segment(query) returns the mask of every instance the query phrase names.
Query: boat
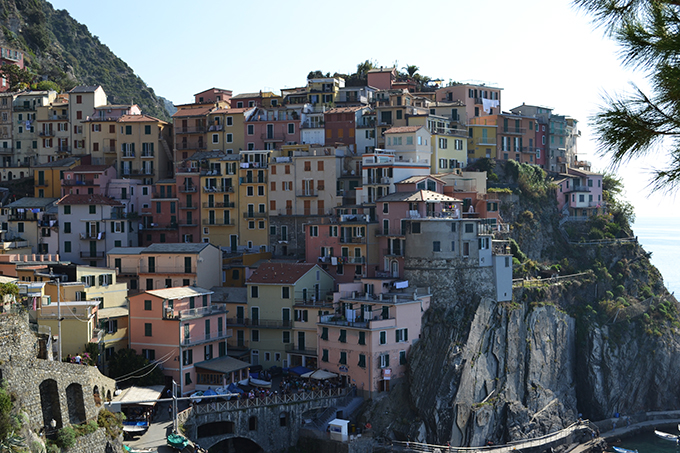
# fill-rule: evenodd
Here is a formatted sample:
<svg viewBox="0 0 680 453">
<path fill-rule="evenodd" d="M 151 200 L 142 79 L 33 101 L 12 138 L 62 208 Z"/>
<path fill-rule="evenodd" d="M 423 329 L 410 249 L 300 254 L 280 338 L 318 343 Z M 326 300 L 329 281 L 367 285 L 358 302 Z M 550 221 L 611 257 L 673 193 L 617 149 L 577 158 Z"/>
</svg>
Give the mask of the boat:
<svg viewBox="0 0 680 453">
<path fill-rule="evenodd" d="M 167 445 L 171 447 L 180 451 L 184 450 L 189 444 L 189 440 L 185 437 L 180 434 L 173 433 L 167 436 Z"/>
<path fill-rule="evenodd" d="M 135 434 L 142 434 L 147 431 L 149 427 L 149 423 L 146 421 L 123 421 L 123 432 L 134 435 Z"/>
<path fill-rule="evenodd" d="M 157 453 L 157 449 L 141 449 L 133 447 L 130 447 L 126 445 L 122 445 L 125 452 L 130 453 Z"/>
<path fill-rule="evenodd" d="M 655 430 L 654 432 L 656 436 L 662 439 L 674 442 L 678 442 L 679 436 L 666 433 L 661 431 Z"/>
<path fill-rule="evenodd" d="M 254 378 L 250 377 L 252 378 L 249 379 L 250 385 L 261 388 L 271 388 L 272 384 L 272 382 Z"/>
<path fill-rule="evenodd" d="M 192 399 L 191 401 L 194 403 L 199 403 L 203 400 L 199 397 L 203 396 L 204 393 L 202 391 L 198 391 L 190 395 Z"/>
<path fill-rule="evenodd" d="M 632 450 L 619 447 L 613 446 L 613 450 L 617 453 L 638 453 L 638 450 Z"/>
</svg>

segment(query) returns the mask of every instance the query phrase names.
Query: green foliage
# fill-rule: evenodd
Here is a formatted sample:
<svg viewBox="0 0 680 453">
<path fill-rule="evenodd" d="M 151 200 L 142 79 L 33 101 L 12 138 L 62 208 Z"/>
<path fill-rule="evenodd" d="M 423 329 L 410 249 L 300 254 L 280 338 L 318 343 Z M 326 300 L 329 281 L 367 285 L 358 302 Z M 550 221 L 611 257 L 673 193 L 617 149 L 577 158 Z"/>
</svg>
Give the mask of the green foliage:
<svg viewBox="0 0 680 453">
<path fill-rule="evenodd" d="M 5 385 L 3 384 L 0 388 L 0 443 L 6 440 L 10 442 L 12 438 L 16 437 L 15 433 L 20 427 L 17 419 L 12 415 L 13 405 L 12 398 Z"/>
<path fill-rule="evenodd" d="M 532 223 L 534 220 L 534 216 L 533 212 L 526 210 L 524 211 L 518 215 L 518 220 L 516 220 L 520 223 Z"/>
<path fill-rule="evenodd" d="M 9 87 L 9 91 L 17 91 L 27 89 L 31 84 L 35 78 L 35 75 L 27 68 L 22 69 L 15 65 L 11 64 L 0 66 L 0 75 L 6 79 Z"/>
<path fill-rule="evenodd" d="M 628 1 L 596 0 L 574 0 L 574 4 L 593 16 L 593 22 L 604 27 L 618 44 L 624 65 L 644 71 L 650 80 L 651 94 L 633 85 L 632 94 L 604 97 L 601 111 L 591 119 L 599 142 L 599 152 L 612 158 L 614 165 L 624 164 L 635 158 L 644 157 L 651 161 L 650 155 L 661 149 L 671 155 L 653 161 L 665 164 L 660 168 L 655 168 L 652 183 L 652 190 L 674 190 L 680 182 L 680 143 L 677 139 L 680 134 L 680 124 L 677 119 L 680 108 L 680 92 L 677 81 L 680 77 L 680 2 L 667 0 L 632 0 Z"/>
<path fill-rule="evenodd" d="M 48 440 L 46 444 L 47 453 L 61 453 L 61 449 L 54 443 Z"/>
<path fill-rule="evenodd" d="M 624 286 L 622 285 L 617 285 L 614 289 L 614 293 L 617 297 L 622 296 L 624 295 L 626 291 Z"/>
<path fill-rule="evenodd" d="M 523 163 L 521 164 L 514 160 L 509 160 L 505 162 L 505 173 L 514 180 L 518 185 L 519 192 L 530 199 L 536 201 L 544 200 L 548 196 L 551 185 L 546 179 L 546 173 L 539 166 Z"/>
<path fill-rule="evenodd" d="M 605 296 L 606 294 L 606 298 L 611 300 L 612 299 L 614 298 L 614 295 L 612 291 L 606 291 Z"/>
<path fill-rule="evenodd" d="M 594 228 L 591 228 L 588 234 L 588 238 L 592 240 L 599 240 L 604 239 L 605 235 L 604 234 L 600 229 L 596 228 L 592 227 Z"/>
<path fill-rule="evenodd" d="M 109 411 L 105 409 L 101 409 L 98 415 L 97 424 L 100 427 L 105 428 L 107 434 L 111 439 L 117 438 L 122 431 L 123 425 L 123 419 L 124 415 L 121 413 L 116 414 Z"/>
<path fill-rule="evenodd" d="M 35 85 L 35 89 L 41 91 L 48 91 L 50 90 L 55 91 L 58 93 L 62 91 L 62 89 L 60 85 L 55 82 L 51 81 L 40 81 Z"/>
<path fill-rule="evenodd" d="M 90 434 L 96 431 L 99 429 L 98 422 L 92 420 L 88 422 L 78 425 L 74 425 L 73 427 L 76 437 L 78 437 Z"/>
<path fill-rule="evenodd" d="M 648 286 L 644 286 L 640 289 L 640 293 L 639 294 L 641 298 L 646 299 L 647 299 L 654 296 L 654 295 L 650 287 Z"/>
<path fill-rule="evenodd" d="M 511 194 L 512 194 L 512 190 L 508 188 L 489 188 L 487 191 L 487 192 L 492 193 Z"/>
<path fill-rule="evenodd" d="M 115 352 L 111 358 L 109 364 L 109 373 L 110 377 L 115 378 L 127 375 L 136 371 L 135 376 L 141 376 L 138 378 L 132 379 L 128 379 L 124 382 L 140 386 L 160 385 L 164 383 L 164 376 L 159 367 L 154 367 L 147 358 L 141 355 L 137 355 L 135 350 L 131 349 L 122 349 Z"/>
<path fill-rule="evenodd" d="M 510 238 L 508 242 L 509 242 L 512 256 L 515 258 L 521 263 L 527 260 L 527 256 L 520 250 L 519 246 L 515 240 L 511 238 Z M 514 263 L 514 258 L 513 261 Z"/>
<path fill-rule="evenodd" d="M 74 429 L 70 426 L 65 426 L 57 432 L 56 444 L 62 449 L 66 448 L 67 449 L 75 445 L 76 437 L 76 433 Z"/>
</svg>

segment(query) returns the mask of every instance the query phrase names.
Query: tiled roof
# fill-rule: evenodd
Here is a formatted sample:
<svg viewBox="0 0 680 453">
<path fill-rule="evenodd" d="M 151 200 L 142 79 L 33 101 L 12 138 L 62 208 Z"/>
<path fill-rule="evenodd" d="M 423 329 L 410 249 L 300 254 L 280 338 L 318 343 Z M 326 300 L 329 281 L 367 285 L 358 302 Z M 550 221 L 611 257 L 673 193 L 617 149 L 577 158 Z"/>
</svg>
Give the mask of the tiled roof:
<svg viewBox="0 0 680 453">
<path fill-rule="evenodd" d="M 146 247 L 114 247 L 107 252 L 107 254 L 126 255 L 137 255 L 144 251 Z"/>
<path fill-rule="evenodd" d="M 100 194 L 68 194 L 55 203 L 58 205 L 100 205 L 119 206 L 123 206 L 123 204 L 116 200 Z"/>
<path fill-rule="evenodd" d="M 325 112 L 325 114 L 342 113 L 353 113 L 357 111 L 369 107 L 367 106 L 354 106 L 350 107 L 339 107 L 333 108 Z"/>
<path fill-rule="evenodd" d="M 116 121 L 121 122 L 155 122 L 159 123 L 168 124 L 167 123 L 154 117 L 144 114 L 139 115 L 123 115 Z"/>
<path fill-rule="evenodd" d="M 240 114 L 256 108 L 254 105 L 253 107 L 241 108 L 228 108 L 230 109 L 220 108 L 210 113 L 215 114 Z"/>
<path fill-rule="evenodd" d="M 8 208 L 45 208 L 58 200 L 57 198 L 43 198 L 29 197 L 25 197 L 13 202 L 6 206 Z"/>
<path fill-rule="evenodd" d="M 96 90 L 101 87 L 99 85 L 95 86 L 77 86 L 68 92 L 70 93 L 88 93 L 96 91 Z"/>
<path fill-rule="evenodd" d="M 214 87 L 207 89 L 193 95 L 195 96 L 200 94 L 218 91 L 219 92 L 225 92 L 230 93 L 233 91 L 231 90 L 223 89 L 221 88 Z"/>
<path fill-rule="evenodd" d="M 74 164 L 80 161 L 80 158 L 76 157 L 67 157 L 69 158 L 60 159 L 55 161 L 37 165 L 33 167 L 47 168 L 52 167 L 59 167 L 63 166 L 66 167 Z"/>
<path fill-rule="evenodd" d="M 248 280 L 248 283 L 261 284 L 292 284 L 298 281 L 304 275 L 317 265 L 309 263 L 263 263 L 256 269 Z"/>
<path fill-rule="evenodd" d="M 76 172 L 95 172 L 104 171 L 109 168 L 113 168 L 112 167 L 111 165 L 79 165 L 67 171 Z"/>
<path fill-rule="evenodd" d="M 204 106 L 191 108 L 187 108 L 179 109 L 176 113 L 171 116 L 174 118 L 185 117 L 200 116 L 204 116 L 210 113 L 214 110 L 214 105 L 210 103 L 210 106 Z"/>
<path fill-rule="evenodd" d="M 424 127 L 425 126 L 403 126 L 399 127 L 393 127 L 385 131 L 384 134 L 405 133 L 410 133 L 415 132 L 420 129 Z"/>
<path fill-rule="evenodd" d="M 184 287 L 178 287 L 168 288 L 156 290 L 149 290 L 144 292 L 161 298 L 168 299 L 180 299 L 190 297 L 195 297 L 205 295 L 212 294 L 212 291 L 200 287 L 192 286 L 188 286 Z"/>
<path fill-rule="evenodd" d="M 213 304 L 216 302 L 221 303 L 247 303 L 247 288 L 243 287 L 227 287 L 217 286 L 210 289 L 215 292 L 212 297 Z"/>
<path fill-rule="evenodd" d="M 450 203 L 463 201 L 440 193 L 427 190 L 420 190 L 415 192 L 395 192 L 377 200 L 377 202 L 388 202 L 392 201 L 413 202 L 446 202 Z"/>
<path fill-rule="evenodd" d="M 172 253 L 176 254 L 191 253 L 198 253 L 207 247 L 212 245 L 208 243 L 157 243 L 146 247 L 142 253 Z"/>
<path fill-rule="evenodd" d="M 432 175 L 415 175 L 417 176 L 412 176 L 405 179 L 394 184 L 413 184 L 421 181 L 428 178 L 433 179 L 442 183 L 446 183 L 444 181 L 437 177 Z"/>
</svg>

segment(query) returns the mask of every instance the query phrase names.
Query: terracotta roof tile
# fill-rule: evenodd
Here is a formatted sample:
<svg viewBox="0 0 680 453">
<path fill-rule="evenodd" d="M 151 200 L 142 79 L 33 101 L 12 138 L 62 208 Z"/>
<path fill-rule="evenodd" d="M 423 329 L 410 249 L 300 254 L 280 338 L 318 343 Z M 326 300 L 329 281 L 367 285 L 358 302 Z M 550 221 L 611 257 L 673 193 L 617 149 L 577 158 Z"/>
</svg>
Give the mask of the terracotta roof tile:
<svg viewBox="0 0 680 453">
<path fill-rule="evenodd" d="M 121 122 L 159 122 L 164 124 L 168 124 L 163 121 L 156 118 L 148 115 L 143 114 L 141 115 L 123 115 L 116 121 Z"/>
<path fill-rule="evenodd" d="M 104 171 L 109 168 L 113 168 L 112 167 L 111 165 L 79 165 L 67 171 L 76 172 L 97 172 Z"/>
<path fill-rule="evenodd" d="M 209 106 L 196 107 L 192 108 L 184 108 L 179 110 L 171 116 L 174 118 L 184 117 L 199 116 L 204 116 L 210 113 L 215 109 L 214 104 L 210 104 Z"/>
<path fill-rule="evenodd" d="M 55 203 L 61 205 L 99 205 L 122 206 L 124 205 L 118 201 L 100 194 L 68 194 Z"/>
<path fill-rule="evenodd" d="M 253 273 L 247 283 L 262 284 L 292 284 L 296 282 L 309 271 L 317 265 L 308 263 L 263 263 Z"/>
<path fill-rule="evenodd" d="M 368 106 L 353 106 L 351 107 L 341 107 L 333 108 L 325 112 L 325 114 L 340 113 L 353 113 L 359 110 L 366 108 L 368 108 Z"/>
<path fill-rule="evenodd" d="M 403 133 L 408 133 L 415 132 L 420 129 L 424 127 L 425 126 L 403 126 L 399 127 L 393 127 L 385 131 L 384 134 Z"/>
</svg>

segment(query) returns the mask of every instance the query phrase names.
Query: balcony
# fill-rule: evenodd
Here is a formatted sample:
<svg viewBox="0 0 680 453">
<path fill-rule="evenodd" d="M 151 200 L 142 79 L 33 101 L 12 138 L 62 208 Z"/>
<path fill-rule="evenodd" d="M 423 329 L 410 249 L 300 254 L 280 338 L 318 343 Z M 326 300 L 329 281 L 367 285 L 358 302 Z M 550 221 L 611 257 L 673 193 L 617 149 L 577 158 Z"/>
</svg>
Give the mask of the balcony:
<svg viewBox="0 0 680 453">
<path fill-rule="evenodd" d="M 104 154 L 116 154 L 117 152 L 117 147 L 115 146 L 103 146 L 102 149 Z"/>
<path fill-rule="evenodd" d="M 525 128 L 507 127 L 503 127 L 502 132 L 506 134 L 511 134 L 522 135 L 526 133 L 527 129 Z"/>
<path fill-rule="evenodd" d="M 99 343 L 103 338 L 105 334 L 105 330 L 103 329 L 96 328 L 94 329 L 93 330 L 93 336 L 91 340 L 90 339 L 90 343 Z"/>
<path fill-rule="evenodd" d="M 250 344 L 249 340 L 243 339 L 233 338 L 233 337 L 229 340 L 227 340 L 227 347 L 229 350 L 236 349 L 249 349 L 250 345 Z"/>
<path fill-rule="evenodd" d="M 365 262 L 365 257 L 361 256 L 350 256 L 348 257 L 341 257 L 343 258 L 343 262 L 349 264 L 364 264 Z"/>
<path fill-rule="evenodd" d="M 203 343 L 205 342 L 217 340 L 229 338 L 232 336 L 232 332 L 230 328 L 225 331 L 219 331 L 215 333 L 208 332 L 203 335 L 195 336 L 191 336 L 185 337 L 182 341 L 182 345 L 190 345 Z"/>
<path fill-rule="evenodd" d="M 197 185 L 179 185 L 178 188 L 179 192 L 186 193 L 193 193 L 197 192 Z"/>
<path fill-rule="evenodd" d="M 296 197 L 317 197 L 319 196 L 318 191 L 312 190 L 302 190 L 304 191 L 300 191 L 296 192 Z"/>
<path fill-rule="evenodd" d="M 366 244 L 366 238 L 364 237 L 340 237 L 340 242 L 343 243 Z"/>
<path fill-rule="evenodd" d="M 332 314 L 330 315 L 323 315 L 319 317 L 318 325 L 325 325 L 340 326 L 362 328 L 360 329 L 376 330 L 388 328 L 392 327 L 396 327 L 396 319 L 390 317 L 383 319 L 377 314 L 374 319 L 368 320 L 361 320 L 361 319 L 351 322 L 346 320 L 341 316 Z"/>
<path fill-rule="evenodd" d="M 204 207 L 202 208 L 232 208 L 236 207 L 234 202 L 212 202 L 214 203 L 207 202 L 203 202 L 202 206 Z"/>
<path fill-rule="evenodd" d="M 496 144 L 496 139 L 494 138 L 481 137 L 474 140 L 474 144 L 476 145 L 485 146 L 495 146 Z"/>
<path fill-rule="evenodd" d="M 178 224 L 174 223 L 166 224 L 162 224 L 152 223 L 149 225 L 143 225 L 139 228 L 142 230 L 174 230 L 178 229 Z"/>
<path fill-rule="evenodd" d="M 94 185 L 94 180 L 88 180 L 90 179 L 82 180 L 65 179 L 63 180 L 62 181 L 62 186 L 83 186 Z"/>
<path fill-rule="evenodd" d="M 285 345 L 285 350 L 290 353 L 311 356 L 316 356 L 317 354 L 316 349 L 312 349 L 303 344 L 302 346 L 291 343 Z"/>
<path fill-rule="evenodd" d="M 251 162 L 244 162 L 240 163 L 240 168 L 241 170 L 248 169 L 260 169 L 267 168 L 268 164 L 267 163 Z"/>
<path fill-rule="evenodd" d="M 82 231 L 79 235 L 81 240 L 104 240 L 106 235 L 106 233 L 102 231 L 103 232 L 96 233 L 88 232 L 82 233 Z"/>
<path fill-rule="evenodd" d="M 193 204 L 179 203 L 179 209 L 197 209 L 198 207 L 198 205 L 197 204 Z"/>
<path fill-rule="evenodd" d="M 0 247 L 2 250 L 6 250 L 22 248 L 28 247 L 29 244 L 28 241 L 9 241 L 7 242 L 0 242 Z"/>
<path fill-rule="evenodd" d="M 203 223 L 202 221 L 203 226 L 232 226 L 235 224 L 233 220 L 229 219 L 226 220 L 222 219 L 203 219 Z"/>
<path fill-rule="evenodd" d="M 246 211 L 248 212 L 243 212 L 243 217 L 246 218 L 267 218 L 268 214 L 265 212 L 256 212 Z"/>
<path fill-rule="evenodd" d="M 142 262 L 139 271 L 140 274 L 144 273 L 145 274 L 149 273 L 152 274 L 196 274 L 196 266 L 193 265 L 187 268 L 182 264 L 175 266 L 149 266 L 147 262 Z"/>
<path fill-rule="evenodd" d="M 198 222 L 197 219 L 180 219 L 179 222 L 179 226 L 182 227 L 193 227 L 198 226 Z"/>
<path fill-rule="evenodd" d="M 155 155 L 154 151 L 142 151 L 141 158 L 154 158 L 155 156 Z"/>
<path fill-rule="evenodd" d="M 52 130 L 46 130 L 39 132 L 39 136 L 44 137 L 53 137 L 55 136 L 55 132 Z"/>
<path fill-rule="evenodd" d="M 233 193 L 234 191 L 234 187 L 232 186 L 206 186 L 202 189 L 204 193 Z"/>
<path fill-rule="evenodd" d="M 271 133 L 273 134 L 261 134 L 260 138 L 264 141 L 267 142 L 282 142 L 286 140 L 286 137 L 282 134 L 277 134 Z"/>
<path fill-rule="evenodd" d="M 35 182 L 35 187 L 47 187 L 49 186 L 49 182 L 50 181 L 42 179 L 44 180 L 39 180 Z"/>
<path fill-rule="evenodd" d="M 192 143 L 187 143 L 184 142 L 177 144 L 177 149 L 196 149 L 201 150 L 206 149 L 206 145 L 204 142 Z"/>
<path fill-rule="evenodd" d="M 192 127 L 176 127 L 175 130 L 177 134 L 184 134 L 201 133 L 205 133 L 206 131 L 206 127 L 204 126 L 196 126 Z"/>
<path fill-rule="evenodd" d="M 61 146 L 57 146 L 56 151 L 58 153 L 71 153 L 72 150 L 70 146 L 60 145 Z"/>
<path fill-rule="evenodd" d="M 226 306 L 222 304 L 217 304 L 215 305 L 211 305 L 204 307 L 199 307 L 191 309 L 181 310 L 179 312 L 179 319 L 183 320 L 190 319 L 198 318 L 211 315 L 217 314 L 221 314 L 226 313 Z M 216 338 L 217 333 L 212 335 Z"/>
<path fill-rule="evenodd" d="M 265 175 L 260 177 L 240 177 L 239 179 L 239 183 L 242 184 L 254 184 L 261 183 L 259 184 L 267 183 L 267 179 Z"/>
<path fill-rule="evenodd" d="M 388 177 L 373 177 L 369 176 L 367 179 L 367 184 L 381 184 L 385 185 L 386 184 L 390 184 L 392 178 Z"/>
<path fill-rule="evenodd" d="M 389 249 L 382 249 L 384 257 L 385 256 L 398 257 L 403 257 L 404 255 L 404 251 L 399 249 L 391 249 L 387 248 Z"/>
<path fill-rule="evenodd" d="M 8 155 L 13 154 L 13 147 L 6 146 L 8 147 L 0 147 L 0 155 Z"/>
<path fill-rule="evenodd" d="M 161 193 L 159 192 L 153 192 L 152 195 L 152 199 L 177 199 L 177 196 L 173 196 L 172 192 Z"/>
<path fill-rule="evenodd" d="M 182 165 L 183 166 L 178 166 L 176 172 L 179 173 L 198 173 L 201 171 L 200 168 L 196 167 L 189 167 Z"/>
<path fill-rule="evenodd" d="M 395 228 L 384 229 L 382 228 L 376 229 L 375 234 L 376 237 L 401 237 L 405 236 L 405 229 L 399 228 L 401 227 L 397 227 Z"/>
<path fill-rule="evenodd" d="M 105 252 L 80 251 L 80 257 L 82 258 L 97 259 L 103 259 L 104 257 Z"/>
</svg>

